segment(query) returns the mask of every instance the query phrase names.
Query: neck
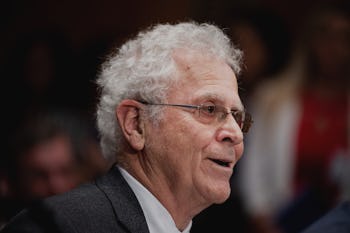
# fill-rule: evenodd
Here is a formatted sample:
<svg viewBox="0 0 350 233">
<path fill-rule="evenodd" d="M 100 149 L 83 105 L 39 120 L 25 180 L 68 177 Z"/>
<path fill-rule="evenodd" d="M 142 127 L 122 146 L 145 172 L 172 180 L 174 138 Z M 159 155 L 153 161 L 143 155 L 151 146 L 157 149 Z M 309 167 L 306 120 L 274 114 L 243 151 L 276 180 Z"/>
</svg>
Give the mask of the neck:
<svg viewBox="0 0 350 233">
<path fill-rule="evenodd" d="M 125 169 L 158 199 L 161 204 L 165 207 L 172 217 L 178 229 L 182 231 L 186 228 L 194 216 L 197 214 L 207 206 L 200 205 L 193 197 L 190 193 L 184 192 L 184 188 L 179 184 L 172 183 L 171 180 L 167 179 L 162 170 L 153 166 L 142 158 L 148 157 L 141 154 L 126 155 L 128 158 L 121 166 Z"/>
</svg>

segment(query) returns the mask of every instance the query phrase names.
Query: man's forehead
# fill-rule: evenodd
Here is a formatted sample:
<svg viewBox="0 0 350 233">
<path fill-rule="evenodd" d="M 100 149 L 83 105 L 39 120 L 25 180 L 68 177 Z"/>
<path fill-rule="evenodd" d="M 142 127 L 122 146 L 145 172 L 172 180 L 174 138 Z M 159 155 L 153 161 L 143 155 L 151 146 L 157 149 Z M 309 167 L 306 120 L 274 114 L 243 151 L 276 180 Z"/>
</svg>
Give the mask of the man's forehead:
<svg viewBox="0 0 350 233">
<path fill-rule="evenodd" d="M 209 67 L 204 64 L 202 69 L 195 65 L 189 63 L 188 70 L 182 72 L 183 77 L 178 80 L 177 85 L 174 86 L 169 90 L 168 101 L 172 102 L 177 101 L 181 99 L 187 101 L 188 104 L 199 103 L 207 101 L 211 101 L 220 104 L 227 105 L 227 107 L 233 107 L 239 109 L 243 108 L 241 101 L 238 94 L 237 82 L 233 73 L 229 76 L 225 75 L 220 75 L 220 73 L 217 73 Z"/>
<path fill-rule="evenodd" d="M 232 69 L 224 60 L 212 55 L 207 54 L 192 50 L 178 49 L 174 50 L 172 55 L 175 62 L 179 69 L 179 72 L 186 76 L 188 78 L 192 76 L 199 76 L 203 77 L 208 76 L 208 78 L 215 78 L 216 74 L 221 70 L 225 70 L 229 72 L 231 77 L 234 82 L 236 81 L 236 77 Z"/>
<path fill-rule="evenodd" d="M 192 66 L 200 64 L 204 61 L 209 63 L 210 62 L 214 60 L 219 60 L 218 58 L 213 55 L 206 54 L 201 52 L 189 49 L 185 49 L 181 48 L 179 49 L 175 49 L 172 54 L 172 56 L 175 61 L 180 67 L 186 71 L 187 70 L 191 68 Z"/>
</svg>

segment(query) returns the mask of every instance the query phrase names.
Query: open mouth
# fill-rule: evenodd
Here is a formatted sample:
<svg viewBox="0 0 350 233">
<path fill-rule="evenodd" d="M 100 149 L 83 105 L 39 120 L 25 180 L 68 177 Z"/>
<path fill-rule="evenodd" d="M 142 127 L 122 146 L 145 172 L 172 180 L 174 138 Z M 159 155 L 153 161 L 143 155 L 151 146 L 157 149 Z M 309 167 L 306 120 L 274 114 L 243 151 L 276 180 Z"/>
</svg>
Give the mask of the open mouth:
<svg viewBox="0 0 350 233">
<path fill-rule="evenodd" d="M 217 159 L 210 159 L 210 160 L 219 165 L 225 167 L 229 167 L 229 162 L 227 162 Z"/>
</svg>

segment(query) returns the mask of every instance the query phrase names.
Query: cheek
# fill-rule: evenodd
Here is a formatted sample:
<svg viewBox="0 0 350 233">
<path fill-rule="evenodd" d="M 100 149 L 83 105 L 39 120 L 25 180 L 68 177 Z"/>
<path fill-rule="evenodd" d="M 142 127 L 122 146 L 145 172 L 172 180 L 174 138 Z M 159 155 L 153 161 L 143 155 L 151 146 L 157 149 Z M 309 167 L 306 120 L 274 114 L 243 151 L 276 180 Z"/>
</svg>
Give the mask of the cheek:
<svg viewBox="0 0 350 233">
<path fill-rule="evenodd" d="M 211 130 L 199 130 L 196 132 L 194 132 L 194 129 L 190 129 L 193 131 L 189 133 L 188 134 L 187 144 L 191 147 L 189 149 L 192 162 L 192 168 L 194 173 L 194 169 L 198 169 L 205 158 L 205 152 L 208 151 L 214 139 L 214 135 L 210 134 Z"/>
<path fill-rule="evenodd" d="M 162 168 L 162 171 L 174 186 L 186 186 L 193 187 L 193 183 L 200 172 L 200 167 L 203 160 L 203 153 L 210 144 L 214 136 L 209 133 L 213 131 L 206 128 L 202 125 L 194 120 L 192 115 L 185 111 L 181 117 L 180 112 L 178 114 L 166 115 L 164 116 L 170 118 L 165 122 L 160 122 L 158 127 L 149 129 L 152 135 L 147 135 L 152 141 L 152 154 L 157 158 L 158 162 Z M 171 124 L 168 122 L 174 122 Z"/>
<path fill-rule="evenodd" d="M 148 144 L 148 153 L 152 154 L 157 161 L 155 162 L 160 164 L 161 167 L 165 168 L 167 173 L 171 172 L 173 177 L 177 177 L 182 172 L 188 173 L 189 167 L 191 163 L 191 155 L 195 149 L 195 147 L 192 143 L 193 141 L 191 136 L 189 132 L 183 125 L 174 123 L 170 125 L 162 124 L 161 123 L 157 129 L 153 128 L 148 136 L 146 136 L 150 139 L 146 142 L 146 147 Z"/>
<path fill-rule="evenodd" d="M 235 149 L 236 159 L 237 161 L 236 162 L 242 157 L 244 150 L 244 144 L 243 142 L 241 143 L 237 145 L 236 144 L 234 151 Z"/>
<path fill-rule="evenodd" d="M 203 153 L 202 153 L 206 146 L 210 144 L 210 143 L 205 134 L 200 130 L 193 124 L 185 124 L 187 125 L 178 124 L 177 126 L 167 132 L 178 132 L 175 134 L 168 134 L 163 142 L 165 146 L 163 149 L 167 151 L 167 156 L 171 156 L 168 159 L 171 167 L 172 166 L 175 168 L 178 178 L 182 177 L 183 181 L 190 182 L 198 171 L 202 160 Z"/>
<path fill-rule="evenodd" d="M 188 128 L 178 129 L 178 135 L 173 135 L 172 141 L 168 143 L 170 144 L 176 154 L 177 159 L 177 163 L 186 168 L 187 169 L 191 169 L 191 171 L 198 165 L 201 159 L 201 152 L 203 148 L 203 141 L 200 134 L 195 131 L 194 127 L 192 128 Z M 186 173 L 190 173 L 188 170 Z"/>
</svg>

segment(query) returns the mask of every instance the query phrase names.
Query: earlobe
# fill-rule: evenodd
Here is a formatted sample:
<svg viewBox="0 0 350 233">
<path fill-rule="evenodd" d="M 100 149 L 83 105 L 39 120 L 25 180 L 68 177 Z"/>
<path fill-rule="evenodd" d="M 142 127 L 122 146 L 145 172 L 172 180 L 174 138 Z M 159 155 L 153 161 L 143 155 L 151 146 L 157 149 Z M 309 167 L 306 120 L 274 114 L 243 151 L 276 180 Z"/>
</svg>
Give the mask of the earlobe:
<svg viewBox="0 0 350 233">
<path fill-rule="evenodd" d="M 140 105 L 137 101 L 131 100 L 123 100 L 116 109 L 116 116 L 120 125 L 121 129 L 126 140 L 129 144 L 134 150 L 139 151 L 143 149 L 144 145 L 144 133 L 143 126 L 140 115 Z"/>
</svg>

